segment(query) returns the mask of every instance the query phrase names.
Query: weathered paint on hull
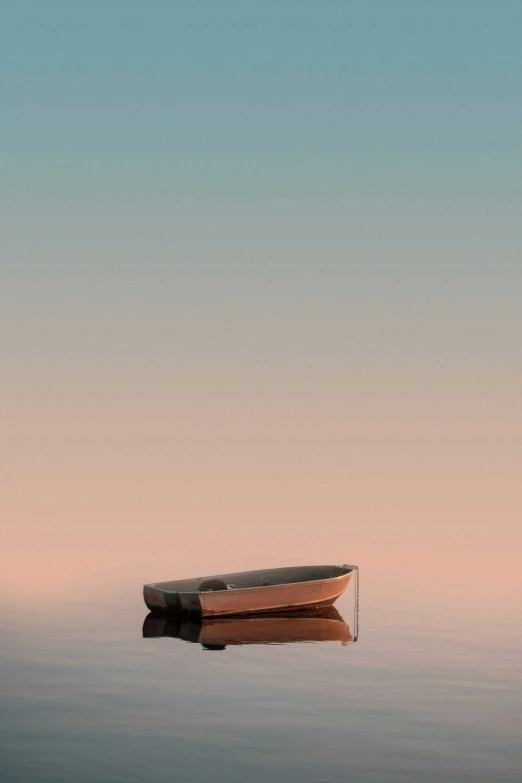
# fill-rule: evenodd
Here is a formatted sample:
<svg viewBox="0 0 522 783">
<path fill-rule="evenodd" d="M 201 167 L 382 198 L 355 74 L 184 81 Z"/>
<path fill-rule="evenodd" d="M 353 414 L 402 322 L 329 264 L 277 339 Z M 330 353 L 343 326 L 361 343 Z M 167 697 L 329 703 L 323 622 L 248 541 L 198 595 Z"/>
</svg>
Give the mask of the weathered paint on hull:
<svg viewBox="0 0 522 783">
<path fill-rule="evenodd" d="M 344 592 L 351 578 L 351 573 L 336 578 L 311 582 L 248 588 L 236 590 L 203 593 L 199 595 L 202 616 L 212 616 L 263 613 L 330 605 Z"/>
</svg>

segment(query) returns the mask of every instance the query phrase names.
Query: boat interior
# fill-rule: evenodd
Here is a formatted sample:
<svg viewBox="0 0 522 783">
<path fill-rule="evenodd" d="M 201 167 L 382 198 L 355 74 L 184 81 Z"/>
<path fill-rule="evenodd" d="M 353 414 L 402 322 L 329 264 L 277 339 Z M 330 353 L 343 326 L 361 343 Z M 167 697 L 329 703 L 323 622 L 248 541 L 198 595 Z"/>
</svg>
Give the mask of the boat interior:
<svg viewBox="0 0 522 783">
<path fill-rule="evenodd" d="M 271 569 L 232 573 L 153 583 L 148 586 L 171 592 L 198 592 L 254 588 L 273 585 L 278 585 L 325 580 L 341 576 L 355 570 L 353 565 L 321 565 L 319 566 L 303 566 Z"/>
</svg>

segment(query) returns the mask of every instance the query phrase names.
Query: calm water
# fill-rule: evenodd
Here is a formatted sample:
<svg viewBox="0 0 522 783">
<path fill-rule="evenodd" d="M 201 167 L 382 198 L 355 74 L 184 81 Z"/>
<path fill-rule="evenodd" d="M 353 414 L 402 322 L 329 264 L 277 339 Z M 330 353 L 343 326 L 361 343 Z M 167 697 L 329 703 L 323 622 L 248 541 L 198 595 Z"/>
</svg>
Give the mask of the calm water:
<svg viewBox="0 0 522 783">
<path fill-rule="evenodd" d="M 1 662 L 1 736 L 2 782 L 121 781 L 346 781 L 519 781 L 522 777 L 522 717 L 521 612 L 495 597 L 495 582 L 474 601 L 472 588 L 453 601 L 449 591 L 437 592 L 429 578 L 423 583 L 411 575 L 377 574 L 362 564 L 359 640 L 345 641 L 354 633 L 352 589 L 336 604 L 350 631 L 343 626 L 342 642 L 230 645 L 219 651 L 177 638 L 143 638 L 143 624 L 147 614 L 137 585 L 115 591 L 109 605 L 97 592 L 76 606 L 58 601 L 39 606 L 37 598 L 23 611 L 10 596 L 2 611 Z"/>
</svg>

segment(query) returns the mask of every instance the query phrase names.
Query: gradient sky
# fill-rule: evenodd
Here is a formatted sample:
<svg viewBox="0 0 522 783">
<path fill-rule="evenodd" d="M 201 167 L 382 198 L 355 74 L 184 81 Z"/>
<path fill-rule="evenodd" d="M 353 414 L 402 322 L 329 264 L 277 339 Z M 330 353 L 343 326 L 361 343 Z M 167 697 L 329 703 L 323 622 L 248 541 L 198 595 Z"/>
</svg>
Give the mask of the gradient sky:
<svg viewBox="0 0 522 783">
<path fill-rule="evenodd" d="M 384 563 L 391 555 L 426 565 L 464 555 L 521 563 L 522 198 L 522 3 L 466 1 L 184 2 L 91 0 L 87 3 L 16 1 L 3 8 L 0 29 L 0 261 L 2 585 L 6 591 L 22 570 L 58 589 L 66 581 L 118 572 L 139 583 L 204 570 L 215 571 L 316 560 Z M 518 585 L 501 567 L 508 592 Z"/>
</svg>

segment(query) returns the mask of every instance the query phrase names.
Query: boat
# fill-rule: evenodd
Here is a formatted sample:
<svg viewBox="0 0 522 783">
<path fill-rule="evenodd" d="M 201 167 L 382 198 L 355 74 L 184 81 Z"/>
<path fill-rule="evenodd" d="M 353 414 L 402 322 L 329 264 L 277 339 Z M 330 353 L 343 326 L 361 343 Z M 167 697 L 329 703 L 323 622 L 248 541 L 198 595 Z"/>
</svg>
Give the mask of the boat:
<svg viewBox="0 0 522 783">
<path fill-rule="evenodd" d="M 241 572 L 146 584 L 143 588 L 144 599 L 147 606 L 152 612 L 195 613 L 204 617 L 278 612 L 329 606 L 345 591 L 357 566 L 346 565 L 322 565 L 281 568 Z"/>
<path fill-rule="evenodd" d="M 345 645 L 355 641 L 350 629 L 334 606 L 320 609 L 310 609 L 288 613 L 282 612 L 270 615 L 247 615 L 243 616 L 206 618 L 199 616 L 174 615 L 151 613 L 146 617 L 143 626 L 143 638 L 174 638 L 193 643 L 198 643 L 208 650 L 222 650 L 231 645 L 251 645 L 255 644 L 270 645 L 313 642 L 340 642 Z"/>
</svg>

